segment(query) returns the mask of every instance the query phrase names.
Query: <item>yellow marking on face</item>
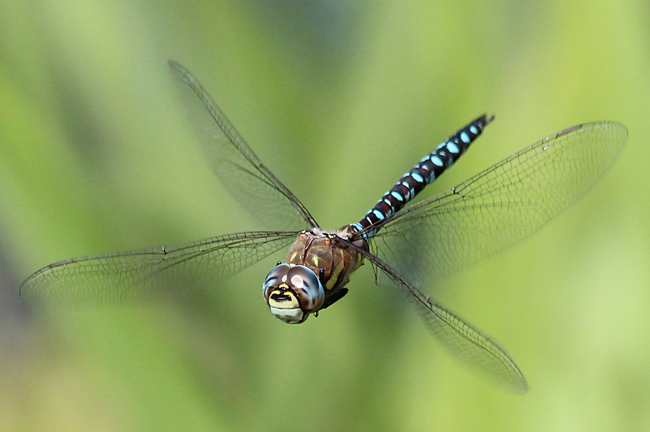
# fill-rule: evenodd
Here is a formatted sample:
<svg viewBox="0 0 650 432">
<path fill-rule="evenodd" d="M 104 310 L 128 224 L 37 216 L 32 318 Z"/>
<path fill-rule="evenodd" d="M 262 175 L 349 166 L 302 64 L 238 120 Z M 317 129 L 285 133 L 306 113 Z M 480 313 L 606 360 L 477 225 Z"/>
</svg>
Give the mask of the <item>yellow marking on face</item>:
<svg viewBox="0 0 650 432">
<path fill-rule="evenodd" d="M 318 267 L 319 265 L 319 260 L 317 256 L 315 255 L 313 255 L 313 261 L 312 259 L 314 266 Z"/>
<path fill-rule="evenodd" d="M 295 295 L 291 292 L 283 292 L 279 290 L 275 290 L 271 295 L 268 300 L 268 305 L 275 308 L 280 309 L 292 309 L 299 308 L 299 302 Z M 289 296 L 289 300 L 279 301 L 281 302 L 276 301 L 273 297 L 274 294 Z"/>
<path fill-rule="evenodd" d="M 290 258 L 289 261 L 293 261 L 296 257 L 298 253 L 297 252 L 293 252 L 293 253 Z"/>
</svg>

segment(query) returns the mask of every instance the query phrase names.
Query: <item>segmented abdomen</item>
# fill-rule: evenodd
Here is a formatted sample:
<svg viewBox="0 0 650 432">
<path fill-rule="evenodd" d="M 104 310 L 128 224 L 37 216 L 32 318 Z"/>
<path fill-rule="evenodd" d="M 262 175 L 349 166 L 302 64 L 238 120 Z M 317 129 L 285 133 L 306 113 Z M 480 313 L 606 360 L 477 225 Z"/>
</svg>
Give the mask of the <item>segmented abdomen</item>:
<svg viewBox="0 0 650 432">
<path fill-rule="evenodd" d="M 438 146 L 433 152 L 423 158 L 408 172 L 403 175 L 400 179 L 390 190 L 386 192 L 373 208 L 368 212 L 361 221 L 353 226 L 360 230 L 365 230 L 394 214 L 400 210 L 429 184 L 437 178 L 459 158 L 482 132 L 486 125 L 490 123 L 494 117 L 488 119 L 485 114 L 463 127 Z M 372 230 L 365 231 L 365 237 L 370 238 L 377 230 Z"/>
</svg>

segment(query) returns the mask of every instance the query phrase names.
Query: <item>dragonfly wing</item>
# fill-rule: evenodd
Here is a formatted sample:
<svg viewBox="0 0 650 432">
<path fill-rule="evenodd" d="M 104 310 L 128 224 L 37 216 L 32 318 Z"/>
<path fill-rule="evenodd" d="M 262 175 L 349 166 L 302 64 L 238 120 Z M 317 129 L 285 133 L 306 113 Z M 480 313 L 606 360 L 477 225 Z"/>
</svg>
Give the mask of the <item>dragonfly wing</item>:
<svg viewBox="0 0 650 432">
<path fill-rule="evenodd" d="M 438 303 L 417 299 L 413 301 L 420 315 L 439 342 L 451 353 L 461 361 L 478 370 L 517 393 L 527 393 L 527 384 L 524 376 L 512 358 L 493 340 L 452 312 Z"/>
<path fill-rule="evenodd" d="M 407 295 L 414 304 L 421 317 L 436 338 L 450 353 L 469 366 L 479 370 L 507 388 L 518 393 L 525 393 L 527 389 L 527 384 L 524 376 L 514 361 L 497 343 L 448 309 L 432 300 L 399 275 L 384 262 L 371 254 L 361 251 L 394 285 Z"/>
<path fill-rule="evenodd" d="M 500 162 L 448 191 L 406 208 L 387 221 L 373 240 L 373 251 L 399 273 L 420 287 L 440 278 L 451 275 L 516 243 L 533 233 L 572 204 L 594 185 L 615 159 L 627 137 L 627 129 L 619 123 L 601 122 L 575 126 L 538 142 Z"/>
<path fill-rule="evenodd" d="M 68 259 L 47 266 L 31 275 L 22 285 L 20 291 L 21 296 L 29 301 L 69 305 L 82 305 L 131 304 L 187 295 L 188 284 L 199 284 L 205 289 L 211 289 L 221 281 L 294 242 L 297 232 L 245 232 L 216 237 L 171 247 L 164 247 L 127 252 Z"/>
<path fill-rule="evenodd" d="M 169 65 L 174 74 L 182 84 L 182 94 L 190 119 L 196 130 L 214 172 L 230 192 L 263 226 L 271 229 L 296 230 L 317 226 L 314 219 L 302 203 L 293 194 L 262 162 L 244 140 L 200 83 L 190 72 L 177 62 L 170 61 Z"/>
</svg>

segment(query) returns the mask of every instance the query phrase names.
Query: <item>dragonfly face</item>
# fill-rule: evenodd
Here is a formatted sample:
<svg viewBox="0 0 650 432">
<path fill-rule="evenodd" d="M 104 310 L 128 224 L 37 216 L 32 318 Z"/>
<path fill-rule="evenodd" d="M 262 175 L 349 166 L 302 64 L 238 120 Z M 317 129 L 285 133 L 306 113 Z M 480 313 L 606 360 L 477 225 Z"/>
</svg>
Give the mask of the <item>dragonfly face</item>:
<svg viewBox="0 0 650 432">
<path fill-rule="evenodd" d="M 298 324 L 304 322 L 312 312 L 316 312 L 323 306 L 325 295 L 323 287 L 319 279 L 313 271 L 302 265 L 296 265 L 283 263 L 276 266 L 267 276 L 263 285 L 264 297 L 273 315 L 277 318 L 289 324 Z"/>
</svg>

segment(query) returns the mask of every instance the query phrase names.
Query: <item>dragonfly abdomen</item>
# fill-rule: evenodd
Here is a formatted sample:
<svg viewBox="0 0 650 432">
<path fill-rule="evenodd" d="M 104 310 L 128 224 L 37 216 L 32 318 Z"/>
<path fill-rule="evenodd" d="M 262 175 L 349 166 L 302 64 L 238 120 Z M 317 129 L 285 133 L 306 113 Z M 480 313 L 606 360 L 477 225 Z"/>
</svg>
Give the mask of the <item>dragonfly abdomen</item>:
<svg viewBox="0 0 650 432">
<path fill-rule="evenodd" d="M 435 150 L 423 158 L 409 171 L 402 176 L 391 189 L 386 192 L 372 209 L 368 211 L 361 221 L 353 226 L 364 232 L 366 237 L 372 237 L 376 230 L 368 229 L 388 218 L 400 210 L 429 184 L 436 179 L 457 160 L 469 147 L 472 142 L 481 134 L 483 130 L 494 118 L 483 115 L 463 127 L 438 146 Z"/>
</svg>

